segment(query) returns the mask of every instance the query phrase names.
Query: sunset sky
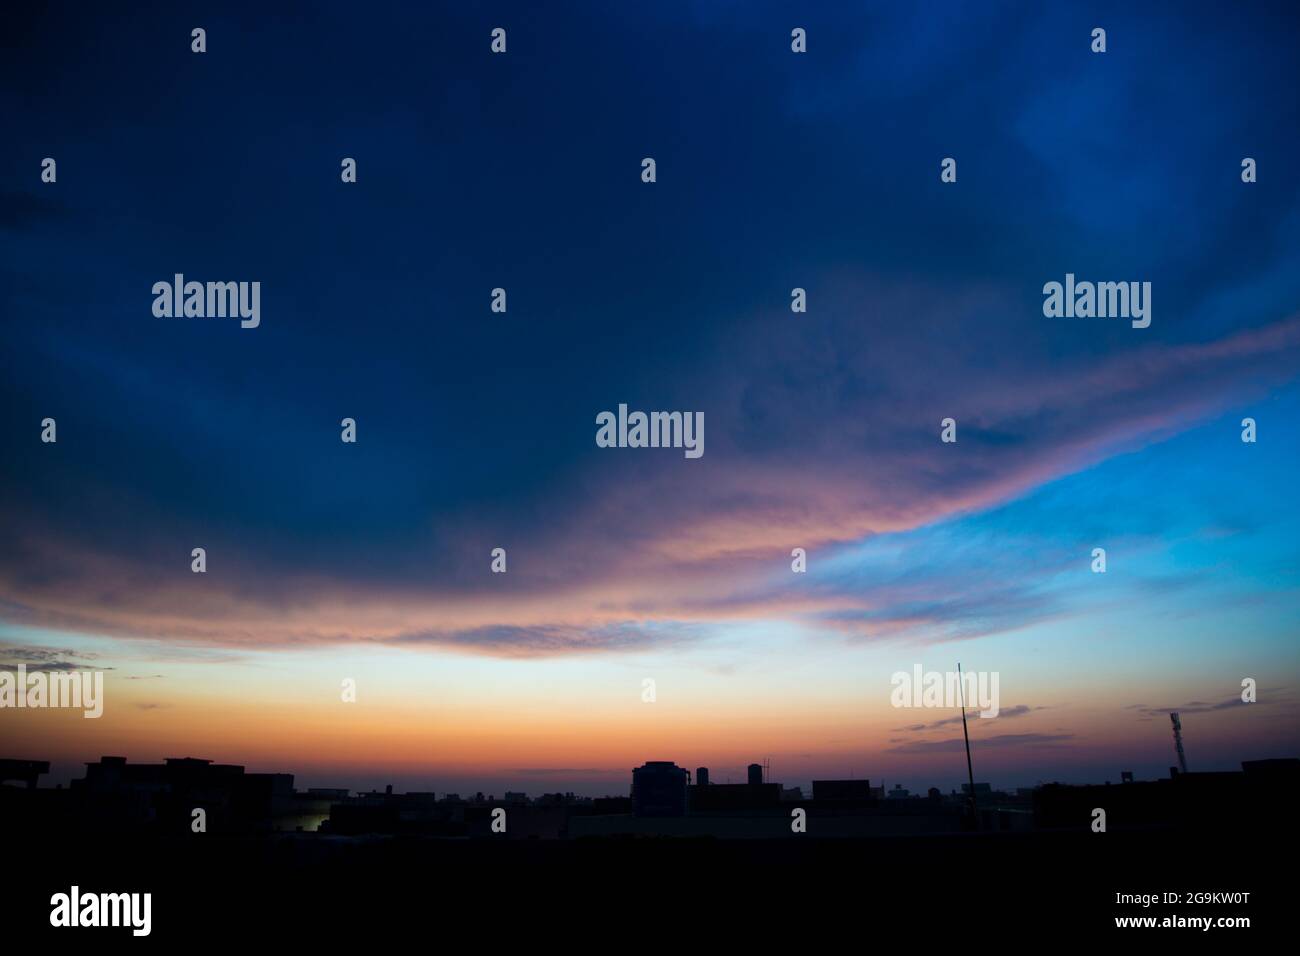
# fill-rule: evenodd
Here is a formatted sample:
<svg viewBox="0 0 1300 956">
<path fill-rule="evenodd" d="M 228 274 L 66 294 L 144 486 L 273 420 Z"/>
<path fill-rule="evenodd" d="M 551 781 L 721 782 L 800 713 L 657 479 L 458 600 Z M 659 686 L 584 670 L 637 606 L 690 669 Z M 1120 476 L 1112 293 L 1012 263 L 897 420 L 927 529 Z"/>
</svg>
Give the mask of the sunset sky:
<svg viewBox="0 0 1300 956">
<path fill-rule="evenodd" d="M 1300 101 L 1293 14 L 1280 7 L 1099 6 L 1087 13 L 980 4 L 941 19 L 900 4 L 860 10 L 722 2 L 654 5 L 302 5 L 268 24 L 262 7 L 169 4 L 135 11 L 21 10 L 0 42 L 0 319 L 0 664 L 105 670 L 105 716 L 55 710 L 0 711 L 0 756 L 49 759 L 60 782 L 105 753 L 140 761 L 190 755 L 296 775 L 298 786 L 625 794 L 633 765 L 661 758 L 737 781 L 763 757 L 785 784 L 849 775 L 917 789 L 958 786 L 966 774 L 956 711 L 892 708 L 894 671 L 998 671 L 1002 715 L 970 724 L 976 778 L 1001 786 L 1163 775 L 1175 761 L 1167 710 L 1180 709 L 1191 770 L 1235 769 L 1241 760 L 1300 753 L 1300 175 Z M 704 412 L 705 454 L 596 447 L 596 415 L 619 407 Z M 178 273 L 199 281 L 261 281 L 261 321 L 153 317 L 151 286 Z M 1152 282 L 1152 321 L 1044 317 L 1042 287 L 1065 278 Z M 488 52 L 494 26 L 508 29 L 508 54 Z M 207 28 L 208 53 L 190 53 L 191 27 Z M 808 29 L 808 54 L 790 53 L 793 26 Z M 1108 52 L 1089 52 L 1092 27 L 1107 27 Z M 341 158 L 357 158 L 357 183 L 339 182 Z M 1244 677 L 1259 681 L 1258 703 L 1239 703 Z M 957 158 L 958 182 L 940 183 L 940 160 Z M 958 443 L 939 442 L 942 418 L 957 419 Z M 808 313 L 790 312 L 791 288 L 807 289 Z M 58 159 L 58 183 L 39 182 L 45 156 Z M 494 547 L 508 550 L 508 573 L 489 572 Z M 1258 160 L 1259 182 L 1240 181 L 1244 156 Z M 357 420 L 357 444 L 339 441 L 342 418 Z M 508 312 L 488 310 L 494 287 L 508 290 Z M 807 574 L 790 572 L 794 547 L 808 550 Z M 57 419 L 58 443 L 40 442 L 43 418 Z M 190 572 L 192 548 L 207 549 L 207 573 Z M 1094 547 L 1107 549 L 1107 573 L 1089 571 Z M 1241 442 L 1242 418 L 1258 421 L 1258 442 Z M 640 182 L 645 156 L 656 158 L 658 182 Z M 339 700 L 344 678 L 357 681 L 357 703 Z"/>
</svg>

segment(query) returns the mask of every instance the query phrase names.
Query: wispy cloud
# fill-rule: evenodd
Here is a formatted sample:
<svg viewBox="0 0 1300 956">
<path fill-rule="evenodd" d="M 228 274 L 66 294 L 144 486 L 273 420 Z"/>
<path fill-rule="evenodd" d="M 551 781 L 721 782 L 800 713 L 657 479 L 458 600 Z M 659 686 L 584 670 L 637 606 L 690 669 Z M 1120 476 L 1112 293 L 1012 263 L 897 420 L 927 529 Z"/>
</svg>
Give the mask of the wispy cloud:
<svg viewBox="0 0 1300 956">
<path fill-rule="evenodd" d="M 1160 707 L 1143 704 L 1134 704 L 1124 708 L 1137 712 L 1141 720 L 1169 717 L 1170 713 L 1189 714 L 1208 713 L 1247 707 L 1258 707 L 1291 702 L 1290 688 L 1278 688 L 1259 692 L 1255 702 L 1246 703 L 1239 695 L 1215 702 L 1210 702 L 1195 700 L 1180 705 Z"/>
<path fill-rule="evenodd" d="M 81 670 L 110 670 L 114 669 L 96 663 L 98 655 L 66 648 L 8 645 L 0 645 L 0 670 L 16 670 L 20 664 L 29 672 L 59 672 Z"/>
<path fill-rule="evenodd" d="M 1022 734 L 999 735 L 981 738 L 972 745 L 981 749 L 990 748 L 1000 749 L 1015 748 L 1058 747 L 1073 739 L 1074 735 L 1068 733 L 1052 734 L 1026 733 Z M 903 754 L 920 754 L 953 753 L 964 751 L 965 742 L 961 737 L 935 741 L 915 741 L 888 748 L 888 752 Z"/>
<path fill-rule="evenodd" d="M 929 723 L 921 723 L 893 729 L 897 732 L 907 731 L 920 732 L 961 723 L 963 718 L 959 715 L 952 717 L 945 718 Z M 1028 714 L 1032 712 L 1047 709 L 1043 706 L 1033 707 L 1026 705 L 1016 705 L 1016 706 L 1000 709 L 997 715 L 998 719 L 1005 718 L 1011 718 Z"/>
</svg>

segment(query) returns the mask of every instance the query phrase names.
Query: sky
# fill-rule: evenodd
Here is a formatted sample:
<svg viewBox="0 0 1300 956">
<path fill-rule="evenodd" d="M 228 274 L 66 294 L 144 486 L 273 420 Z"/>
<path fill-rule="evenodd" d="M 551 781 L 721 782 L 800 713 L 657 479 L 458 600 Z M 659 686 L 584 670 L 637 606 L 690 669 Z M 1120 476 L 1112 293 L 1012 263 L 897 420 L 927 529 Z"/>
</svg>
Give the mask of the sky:
<svg viewBox="0 0 1300 956">
<path fill-rule="evenodd" d="M 1001 715 L 970 722 L 976 778 L 999 786 L 1163 776 L 1175 759 L 1167 711 L 1181 711 L 1190 770 L 1300 753 L 1300 521 L 1294 505 L 1300 433 L 1300 91 L 1295 12 L 1280 4 L 882 5 L 706 3 L 506 4 L 161 4 L 92 11 L 60 2 L 8 13 L 0 37 L 0 665 L 104 671 L 105 716 L 51 709 L 0 712 L 2 755 L 53 761 L 55 781 L 108 753 L 143 761 L 188 755 L 296 775 L 298 786 L 625 794 L 633 765 L 662 758 L 733 781 L 765 757 L 782 783 L 844 777 L 949 790 L 965 778 L 958 710 L 891 706 L 891 674 L 964 668 L 999 675 Z M 703 412 L 706 452 L 597 447 L 596 415 L 618 408 Z M 261 322 L 154 316 L 152 286 L 179 273 L 198 281 L 260 281 Z M 1044 283 L 1079 280 L 1151 282 L 1151 323 L 1043 315 Z M 507 53 L 490 53 L 492 28 L 507 29 Z M 807 53 L 790 51 L 792 28 L 807 30 Z M 192 28 L 207 30 L 207 52 L 190 52 Z M 957 159 L 957 182 L 940 182 L 943 158 Z M 41 182 L 42 158 L 57 159 L 57 182 Z M 1258 181 L 1242 183 L 1242 157 L 1257 160 Z M 340 181 L 342 158 L 357 160 L 357 182 Z M 806 549 L 807 573 L 791 572 L 792 548 Z M 807 313 L 791 312 L 793 288 L 807 290 Z M 1089 50 L 1096 26 L 1108 31 L 1104 55 Z M 357 442 L 340 441 L 342 418 L 356 420 Z M 57 420 L 57 443 L 40 441 L 44 418 Z M 507 312 L 490 310 L 493 288 L 507 290 Z M 1242 679 L 1257 681 L 1257 701 L 1241 703 Z"/>
</svg>

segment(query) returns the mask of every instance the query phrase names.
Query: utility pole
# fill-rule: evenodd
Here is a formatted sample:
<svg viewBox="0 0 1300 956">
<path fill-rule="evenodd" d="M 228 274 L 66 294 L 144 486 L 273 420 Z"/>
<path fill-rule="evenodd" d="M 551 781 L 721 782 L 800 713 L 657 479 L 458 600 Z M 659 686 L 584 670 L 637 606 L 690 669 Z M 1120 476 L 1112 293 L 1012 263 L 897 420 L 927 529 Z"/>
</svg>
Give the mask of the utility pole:
<svg viewBox="0 0 1300 956">
<path fill-rule="evenodd" d="M 963 729 L 968 770 L 970 809 L 973 822 L 978 829 L 978 819 L 973 772 L 965 710 L 964 691 L 964 681 L 960 662 L 958 662 L 959 680 L 959 687 L 961 694 L 961 705 Z"/>
<path fill-rule="evenodd" d="M 1177 754 L 1181 773 L 1186 774 L 1187 770 L 1181 730 L 1181 724 L 1178 712 L 1171 712 L 1170 714 Z"/>
</svg>

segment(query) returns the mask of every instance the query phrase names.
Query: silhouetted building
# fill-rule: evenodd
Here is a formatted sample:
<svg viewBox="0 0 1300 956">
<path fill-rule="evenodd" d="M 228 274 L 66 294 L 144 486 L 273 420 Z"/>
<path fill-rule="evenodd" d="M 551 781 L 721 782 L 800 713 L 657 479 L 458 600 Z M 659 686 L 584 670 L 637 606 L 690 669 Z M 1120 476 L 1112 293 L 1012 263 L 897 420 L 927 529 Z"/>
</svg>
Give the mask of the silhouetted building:
<svg viewBox="0 0 1300 956">
<path fill-rule="evenodd" d="M 685 816 L 687 811 L 688 772 L 671 761 L 651 761 L 633 770 L 631 797 L 634 816 Z"/>
<path fill-rule="evenodd" d="M 741 784 L 712 784 L 707 787 L 694 786 L 690 788 L 690 808 L 692 813 L 718 811 L 752 810 L 779 806 L 782 799 L 782 788 L 779 783 Z"/>
<path fill-rule="evenodd" d="M 860 804 L 873 802 L 872 790 L 868 779 L 845 779 L 840 780 L 812 780 L 813 799 L 818 802 L 833 802 L 842 803 L 851 802 Z"/>
<path fill-rule="evenodd" d="M 1192 826 L 1202 826 L 1207 814 L 1226 827 L 1246 827 L 1295 828 L 1297 820 L 1294 804 L 1295 789 L 1300 782 L 1300 760 L 1291 758 L 1243 762 L 1243 771 L 1215 772 L 1183 772 L 1172 766 L 1170 778 L 1115 786 L 1049 784 L 1035 790 L 1033 808 L 1037 827 L 1083 829 L 1090 825 L 1092 808 L 1105 807 L 1108 829 Z"/>
<path fill-rule="evenodd" d="M 1243 772 L 1255 779 L 1262 779 L 1266 777 L 1271 781 L 1281 785 L 1295 786 L 1300 783 L 1300 758 L 1275 758 L 1241 762 Z"/>
<path fill-rule="evenodd" d="M 592 800 L 590 811 L 593 815 L 624 815 L 633 813 L 631 797 L 599 797 Z"/>
<path fill-rule="evenodd" d="M 85 799 L 90 813 L 107 824 L 121 826 L 156 826 L 168 831 L 189 832 L 194 808 L 205 810 L 207 832 L 248 832 L 273 830 L 278 818 L 295 816 L 292 774 L 247 774 L 242 766 L 213 764 L 210 760 L 191 758 L 167 758 L 163 764 L 129 764 L 124 757 L 107 756 L 96 763 L 86 763 L 86 777 L 72 781 L 72 789 Z"/>
<path fill-rule="evenodd" d="M 273 827 L 278 830 L 316 832 L 330 816 L 334 805 L 347 799 L 350 791 L 345 788 L 311 788 L 304 792 L 295 792 L 292 796 L 288 813 L 277 816 Z"/>
<path fill-rule="evenodd" d="M 444 836 L 463 836 L 467 832 L 464 819 L 465 805 L 461 802 L 438 801 L 434 792 L 392 793 L 390 787 L 383 793 L 375 791 L 360 794 L 331 805 L 326 831 L 343 835 L 378 834 L 414 834 Z"/>
<path fill-rule="evenodd" d="M 536 798 L 534 802 L 534 806 L 569 806 L 583 803 L 584 799 L 577 796 L 572 792 L 559 793 L 543 794 Z"/>
<path fill-rule="evenodd" d="M 709 784 L 709 771 L 707 767 L 698 767 L 696 771 L 695 784 L 700 787 L 707 787 Z"/>
<path fill-rule="evenodd" d="M 48 761 L 40 761 L 9 759 L 0 759 L 0 786 L 13 781 L 23 782 L 29 789 L 36 788 L 38 776 L 49 773 L 50 765 Z"/>
<path fill-rule="evenodd" d="M 761 764 L 754 763 L 748 766 L 747 777 L 747 781 L 749 785 L 763 785 L 763 768 Z"/>
</svg>

